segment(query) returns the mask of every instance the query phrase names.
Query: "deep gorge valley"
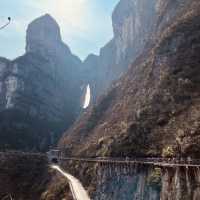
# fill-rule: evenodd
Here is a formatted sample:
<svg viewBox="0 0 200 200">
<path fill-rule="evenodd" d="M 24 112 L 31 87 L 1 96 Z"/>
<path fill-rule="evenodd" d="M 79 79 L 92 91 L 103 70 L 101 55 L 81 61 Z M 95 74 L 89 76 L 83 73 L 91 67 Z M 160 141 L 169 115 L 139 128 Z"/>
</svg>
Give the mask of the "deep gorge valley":
<svg viewBox="0 0 200 200">
<path fill-rule="evenodd" d="M 66 178 L 49 167 L 50 164 L 45 153 L 50 149 L 58 148 L 64 157 L 97 159 L 101 162 L 82 162 L 78 160 L 60 160 L 59 165 L 64 170 L 80 180 L 92 200 L 200 200 L 200 174 L 198 161 L 200 157 L 200 1 L 193 0 L 120 0 L 112 13 L 113 37 L 100 51 L 99 55 L 90 54 L 83 62 L 77 57 L 63 41 L 58 23 L 51 15 L 46 14 L 32 21 L 27 28 L 26 35 L 26 50 L 25 54 L 13 60 L 0 57 L 0 152 L 0 199 L 3 200 L 7 195 L 11 195 L 14 200 L 73 200 L 70 185 Z M 161 158 L 169 165 L 148 164 L 142 163 L 126 164 L 126 162 L 139 159 L 155 159 Z M 83 109 L 84 96 L 90 85 L 91 97 L 89 106 Z M 118 164 L 103 163 L 102 159 L 124 159 L 124 163 Z"/>
</svg>

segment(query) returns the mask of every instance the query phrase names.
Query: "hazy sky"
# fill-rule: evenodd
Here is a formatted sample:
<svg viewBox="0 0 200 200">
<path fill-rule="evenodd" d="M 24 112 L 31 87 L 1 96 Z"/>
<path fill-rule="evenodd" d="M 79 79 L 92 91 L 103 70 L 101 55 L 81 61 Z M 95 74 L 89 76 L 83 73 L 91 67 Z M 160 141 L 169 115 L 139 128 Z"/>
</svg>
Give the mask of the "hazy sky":
<svg viewBox="0 0 200 200">
<path fill-rule="evenodd" d="M 99 49 L 108 41 L 112 38 L 112 32 L 111 15 L 115 6 L 119 0 L 0 0 L 0 25 L 3 25 L 7 21 L 7 17 L 11 15 L 12 23 L 5 29 L 0 31 L 0 56 L 6 57 L 12 59 L 23 54 L 25 46 L 25 37 L 27 25 L 34 19 L 46 13 L 51 14 L 56 20 L 60 26 L 63 40 L 71 49 L 73 53 L 77 55 L 83 60 L 89 53 L 99 53 Z"/>
</svg>

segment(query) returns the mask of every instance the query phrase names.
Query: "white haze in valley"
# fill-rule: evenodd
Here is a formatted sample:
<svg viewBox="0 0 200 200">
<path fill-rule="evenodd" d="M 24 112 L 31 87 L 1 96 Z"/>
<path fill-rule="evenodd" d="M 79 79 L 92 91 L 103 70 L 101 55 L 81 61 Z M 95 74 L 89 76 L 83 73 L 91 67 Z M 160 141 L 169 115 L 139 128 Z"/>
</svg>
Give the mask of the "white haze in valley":
<svg viewBox="0 0 200 200">
<path fill-rule="evenodd" d="M 59 166 L 55 165 L 54 165 L 51 167 L 61 173 L 64 177 L 66 177 L 69 183 L 70 187 L 70 189 L 72 193 L 74 200 L 90 200 L 90 198 L 88 194 L 87 193 L 87 192 L 82 185 L 80 181 L 71 175 L 63 171 Z"/>
</svg>

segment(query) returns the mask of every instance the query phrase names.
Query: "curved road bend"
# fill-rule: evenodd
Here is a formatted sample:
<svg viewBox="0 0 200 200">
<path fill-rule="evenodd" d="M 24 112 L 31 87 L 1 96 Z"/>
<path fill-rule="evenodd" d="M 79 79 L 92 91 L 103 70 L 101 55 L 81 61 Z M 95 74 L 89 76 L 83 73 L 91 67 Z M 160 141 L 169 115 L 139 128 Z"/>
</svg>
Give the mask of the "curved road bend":
<svg viewBox="0 0 200 200">
<path fill-rule="evenodd" d="M 90 198 L 80 181 L 71 175 L 63 171 L 60 167 L 56 165 L 53 165 L 50 167 L 56 170 L 61 173 L 64 177 L 66 177 L 69 183 L 70 187 L 70 189 L 72 193 L 74 200 L 90 200 Z"/>
</svg>

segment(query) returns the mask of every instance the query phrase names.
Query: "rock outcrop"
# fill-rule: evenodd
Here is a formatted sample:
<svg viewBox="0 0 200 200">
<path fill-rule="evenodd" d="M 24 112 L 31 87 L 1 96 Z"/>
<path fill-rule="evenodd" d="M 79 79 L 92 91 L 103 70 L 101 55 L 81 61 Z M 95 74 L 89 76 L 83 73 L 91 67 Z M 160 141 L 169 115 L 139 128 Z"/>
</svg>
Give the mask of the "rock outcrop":
<svg viewBox="0 0 200 200">
<path fill-rule="evenodd" d="M 132 173 L 128 172 L 127 167 L 126 165 L 118 166 L 112 166 L 107 165 L 109 166 L 100 167 L 100 169 L 98 175 L 98 183 L 97 188 L 92 199 L 97 200 L 115 200 L 119 199 L 123 200 L 130 199 L 136 200 L 141 199 L 141 200 L 145 199 L 152 200 L 160 200 L 160 188 L 161 188 L 159 183 L 160 179 L 159 178 L 155 181 L 156 178 L 153 179 L 152 175 L 155 171 L 153 169 L 149 170 L 143 166 L 140 166 L 133 168 Z"/>
<path fill-rule="evenodd" d="M 50 15 L 46 14 L 46 15 L 33 21 L 33 22 L 29 24 L 27 31 L 26 40 L 26 52 L 40 52 L 40 54 L 49 53 L 55 54 L 63 45 L 61 40 L 61 36 L 59 27 L 57 23 Z M 70 51 L 67 46 L 64 51 L 69 53 L 69 51 Z M 55 51 L 53 52 L 50 51 Z"/>
<path fill-rule="evenodd" d="M 0 125 L 0 148 L 9 148 L 29 150 L 43 150 L 47 149 L 49 145 L 55 144 L 61 133 L 72 123 L 79 113 L 81 92 L 80 69 L 82 63 L 79 58 L 73 55 L 68 47 L 62 42 L 60 32 L 59 26 L 51 16 L 46 15 L 34 20 L 27 28 L 26 54 L 12 61 L 0 58 L 0 74 L 1 78 L 0 85 L 0 116 L 1 120 Z"/>
</svg>

